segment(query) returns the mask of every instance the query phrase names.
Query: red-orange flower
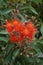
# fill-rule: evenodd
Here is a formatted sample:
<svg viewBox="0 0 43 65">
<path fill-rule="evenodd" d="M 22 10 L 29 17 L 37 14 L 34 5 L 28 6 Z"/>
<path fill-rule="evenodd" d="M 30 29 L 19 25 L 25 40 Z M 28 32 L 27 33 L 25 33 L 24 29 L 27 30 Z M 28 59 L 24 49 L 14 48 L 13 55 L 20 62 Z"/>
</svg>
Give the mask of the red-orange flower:
<svg viewBox="0 0 43 65">
<path fill-rule="evenodd" d="M 29 31 L 26 26 L 24 29 L 23 27 L 22 33 L 25 37 L 28 36 L 29 32 Z"/>
<path fill-rule="evenodd" d="M 12 23 L 6 20 L 5 23 L 6 24 L 2 26 L 7 29 L 8 32 L 12 32 L 13 31 L 13 27 Z"/>
<path fill-rule="evenodd" d="M 18 42 L 22 43 L 24 38 L 24 37 L 21 32 L 18 36 L 14 34 L 10 35 L 10 39 L 8 39 L 12 42 Z"/>
<path fill-rule="evenodd" d="M 17 42 L 18 40 L 16 36 L 17 35 L 12 34 L 14 35 L 11 35 L 9 40 L 12 42 Z"/>
<path fill-rule="evenodd" d="M 28 22 L 26 25 L 26 26 L 29 30 L 29 31 L 33 32 L 34 31 L 35 33 L 36 29 L 32 22 Z"/>
<path fill-rule="evenodd" d="M 37 30 L 33 24 L 32 22 L 28 22 L 26 25 L 27 29 L 28 27 L 29 32 L 28 36 L 30 40 L 32 40 L 34 36 L 34 34 L 35 34 Z"/>
<path fill-rule="evenodd" d="M 20 32 L 20 37 L 18 39 L 19 42 L 22 43 L 24 39 L 24 35 L 21 33 Z"/>
<path fill-rule="evenodd" d="M 26 25 L 23 21 L 22 23 L 18 20 L 11 20 L 11 22 L 7 21 L 5 21 L 6 24 L 4 26 L 7 30 L 9 34 L 11 32 L 13 34 L 10 34 L 10 41 L 13 42 L 21 42 L 25 39 L 23 38 L 27 38 L 31 40 L 33 39 L 34 35 L 36 32 L 37 31 L 35 27 L 32 22 L 28 22 Z M 18 33 L 20 34 L 15 34 Z M 24 24 L 25 24 L 25 25 L 24 26 Z"/>
<path fill-rule="evenodd" d="M 12 24 L 14 25 L 14 29 L 17 31 L 21 31 L 23 27 L 22 23 L 18 20 L 12 20 Z"/>
</svg>

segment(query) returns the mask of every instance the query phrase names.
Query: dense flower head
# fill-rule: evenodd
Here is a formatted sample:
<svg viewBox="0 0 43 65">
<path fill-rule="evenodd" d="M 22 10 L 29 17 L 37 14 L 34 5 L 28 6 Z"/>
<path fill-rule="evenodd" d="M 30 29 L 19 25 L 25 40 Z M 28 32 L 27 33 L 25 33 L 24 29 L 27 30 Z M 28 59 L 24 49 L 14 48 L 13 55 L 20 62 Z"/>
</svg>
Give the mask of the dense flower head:
<svg viewBox="0 0 43 65">
<path fill-rule="evenodd" d="M 7 31 L 10 35 L 9 41 L 10 40 L 12 42 L 23 42 L 24 39 L 27 38 L 31 40 L 34 38 L 34 35 L 36 32 L 37 31 L 35 27 L 31 21 L 26 24 L 25 25 L 25 21 L 24 23 L 18 20 L 11 20 L 10 22 L 6 20 L 5 23 L 6 24 L 2 26 L 7 29 Z"/>
</svg>

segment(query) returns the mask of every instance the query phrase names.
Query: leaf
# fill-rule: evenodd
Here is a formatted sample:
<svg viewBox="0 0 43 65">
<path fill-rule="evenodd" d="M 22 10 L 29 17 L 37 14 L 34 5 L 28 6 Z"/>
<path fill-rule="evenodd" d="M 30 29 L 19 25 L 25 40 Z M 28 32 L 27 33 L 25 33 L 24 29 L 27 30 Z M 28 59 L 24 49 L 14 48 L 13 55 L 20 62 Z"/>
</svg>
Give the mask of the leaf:
<svg viewBox="0 0 43 65">
<path fill-rule="evenodd" d="M 9 51 L 11 52 L 7 55 L 9 56 L 6 56 L 4 60 L 3 65 L 7 64 L 11 59 L 12 55 L 12 51 Z"/>
<path fill-rule="evenodd" d="M 34 3 L 38 5 L 40 4 L 38 3 L 42 3 L 42 0 L 33 0 Z"/>
<path fill-rule="evenodd" d="M 38 0 L 34 0 L 32 1 L 36 4 L 40 4 L 38 2 Z"/>
<path fill-rule="evenodd" d="M 31 45 L 33 49 L 38 53 L 36 54 L 42 53 L 40 49 L 39 47 L 38 49 L 38 46 L 36 42 L 33 42 L 35 43 Z"/>
<path fill-rule="evenodd" d="M 0 56 L 4 56 L 4 52 L 0 50 Z"/>
<path fill-rule="evenodd" d="M 17 16 L 22 19 L 20 20 L 24 22 L 25 20 L 25 19 L 22 14 L 18 13 Z"/>
<path fill-rule="evenodd" d="M 21 63 L 17 61 L 17 64 L 15 65 L 21 65 Z"/>
<path fill-rule="evenodd" d="M 40 30 L 43 35 L 43 24 L 42 22 Z"/>
<path fill-rule="evenodd" d="M 0 14 L 3 15 L 7 14 L 11 12 L 12 12 L 13 9 L 5 9 L 7 10 L 0 11 Z"/>
<path fill-rule="evenodd" d="M 13 58 L 15 61 L 15 59 L 19 53 L 20 49 L 18 49 L 14 51 L 13 54 Z"/>
<path fill-rule="evenodd" d="M 9 54 L 9 53 L 14 46 L 14 45 L 9 43 L 6 48 L 7 50 L 7 54 Z"/>
<path fill-rule="evenodd" d="M 3 15 L 4 13 L 4 15 L 9 13 L 14 9 L 10 9 L 6 11 L 4 11 Z"/>
<path fill-rule="evenodd" d="M 43 53 L 41 53 L 37 56 L 40 58 L 43 58 Z"/>
<path fill-rule="evenodd" d="M 13 65 L 14 62 L 19 53 L 20 49 L 16 49 L 18 50 L 14 50 L 13 55 L 11 62 L 11 64 L 9 65 Z"/>
<path fill-rule="evenodd" d="M 8 38 L 4 37 L 0 37 L 0 41 L 3 41 L 7 43 L 8 42 Z"/>
<path fill-rule="evenodd" d="M 14 46 L 14 44 L 10 44 L 8 41 L 8 44 L 6 48 L 6 53 L 3 64 L 4 65 L 11 61 L 12 56 L 13 52 L 13 50 L 12 50 Z"/>
<path fill-rule="evenodd" d="M 2 30 L 1 32 L 0 30 L 0 34 L 8 34 L 8 32 L 4 30 Z"/>
<path fill-rule="evenodd" d="M 12 2 L 16 3 L 20 0 L 12 0 Z"/>
<path fill-rule="evenodd" d="M 38 0 L 38 3 L 42 3 L 42 0 Z"/>
<path fill-rule="evenodd" d="M 37 15 L 38 15 L 38 14 L 35 9 L 36 8 L 34 8 L 30 5 L 29 7 L 30 11 Z"/>
<path fill-rule="evenodd" d="M 38 15 L 37 11 L 34 9 L 36 8 L 34 8 L 30 5 L 28 6 L 23 7 L 19 10 L 26 10 L 31 12 L 29 13 L 35 13 L 33 14 Z"/>
<path fill-rule="evenodd" d="M 26 2 L 26 0 L 21 0 L 21 3 L 25 4 Z"/>
</svg>

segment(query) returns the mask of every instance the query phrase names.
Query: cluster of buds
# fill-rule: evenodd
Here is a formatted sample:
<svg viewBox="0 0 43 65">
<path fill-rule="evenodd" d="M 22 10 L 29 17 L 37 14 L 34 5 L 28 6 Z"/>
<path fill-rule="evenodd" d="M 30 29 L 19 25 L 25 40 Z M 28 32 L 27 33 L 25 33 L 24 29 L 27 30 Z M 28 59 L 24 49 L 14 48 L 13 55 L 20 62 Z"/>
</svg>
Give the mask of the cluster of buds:
<svg viewBox="0 0 43 65">
<path fill-rule="evenodd" d="M 22 43 L 24 39 L 27 39 L 32 40 L 34 38 L 34 34 L 35 34 L 37 30 L 31 21 L 25 24 L 25 22 L 22 22 L 18 20 L 14 20 L 14 19 L 10 21 L 6 20 L 5 23 L 6 24 L 2 26 L 7 30 L 7 32 L 10 34 L 9 39 L 12 43 L 13 42 L 18 42 Z"/>
</svg>

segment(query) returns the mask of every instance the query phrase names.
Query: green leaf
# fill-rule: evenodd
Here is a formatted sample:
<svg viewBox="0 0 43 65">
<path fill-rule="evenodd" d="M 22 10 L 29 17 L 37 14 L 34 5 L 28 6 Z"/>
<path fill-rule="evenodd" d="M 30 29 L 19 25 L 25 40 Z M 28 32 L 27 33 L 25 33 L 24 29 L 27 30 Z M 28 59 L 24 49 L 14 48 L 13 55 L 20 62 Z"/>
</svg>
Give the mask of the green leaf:
<svg viewBox="0 0 43 65">
<path fill-rule="evenodd" d="M 25 4 L 26 2 L 26 0 L 20 0 L 21 2 L 21 3 Z"/>
<path fill-rule="evenodd" d="M 1 32 L 0 30 L 0 34 L 8 34 L 8 32 L 4 30 L 2 30 Z"/>
<path fill-rule="evenodd" d="M 34 0 L 32 1 L 36 4 L 40 4 L 38 2 L 38 0 Z"/>
<path fill-rule="evenodd" d="M 25 19 L 22 14 L 18 13 L 17 16 L 22 19 L 20 20 L 24 22 L 25 20 Z"/>
<path fill-rule="evenodd" d="M 23 7 L 19 10 L 26 10 L 31 12 L 29 13 L 32 13 L 36 15 L 38 15 L 37 11 L 34 9 L 36 8 L 34 8 L 30 5 L 28 6 Z"/>
<path fill-rule="evenodd" d="M 43 53 L 41 53 L 37 56 L 40 58 L 43 58 Z"/>
<path fill-rule="evenodd" d="M 38 0 L 38 3 L 42 3 L 42 0 Z"/>
<path fill-rule="evenodd" d="M 7 64 L 11 59 L 12 55 L 12 51 L 9 51 L 11 52 L 7 55 L 9 56 L 6 56 L 4 60 L 3 65 Z"/>
<path fill-rule="evenodd" d="M 18 56 L 20 49 L 18 49 L 14 51 L 13 54 L 13 59 L 16 60 L 14 59 Z"/>
<path fill-rule="evenodd" d="M 43 65 L 43 59 L 41 60 L 40 61 L 38 65 Z"/>
<path fill-rule="evenodd" d="M 31 45 L 33 49 L 38 53 L 36 54 L 42 53 L 40 49 L 41 48 L 38 48 L 37 42 L 33 42 L 35 43 Z"/>
<path fill-rule="evenodd" d="M 14 62 L 19 53 L 20 49 L 16 49 L 18 50 L 14 50 L 13 55 L 11 62 L 11 64 L 9 65 L 13 65 Z"/>
<path fill-rule="evenodd" d="M 29 7 L 30 11 L 37 15 L 38 15 L 38 14 L 35 9 L 36 8 L 34 8 L 30 5 Z"/>
<path fill-rule="evenodd" d="M 42 22 L 40 30 L 43 35 L 43 24 Z"/>
<path fill-rule="evenodd" d="M 7 10 L 0 11 L 0 14 L 3 15 L 10 14 L 8 13 L 12 12 L 13 9 L 5 9 Z"/>
<path fill-rule="evenodd" d="M 9 13 L 14 9 L 10 9 L 8 10 L 3 12 L 4 15 Z"/>
<path fill-rule="evenodd" d="M 4 37 L 0 37 L 0 41 L 3 41 L 7 43 L 8 42 L 8 38 Z"/>
<path fill-rule="evenodd" d="M 16 65 L 21 65 L 21 63 L 17 61 Z"/>
<path fill-rule="evenodd" d="M 8 43 L 7 48 L 6 46 L 7 52 L 7 54 L 10 53 L 11 50 L 14 46 L 14 44 Z"/>
<path fill-rule="evenodd" d="M 38 3 L 42 3 L 42 0 L 33 0 L 34 3 L 38 5 L 40 4 Z"/>
</svg>

